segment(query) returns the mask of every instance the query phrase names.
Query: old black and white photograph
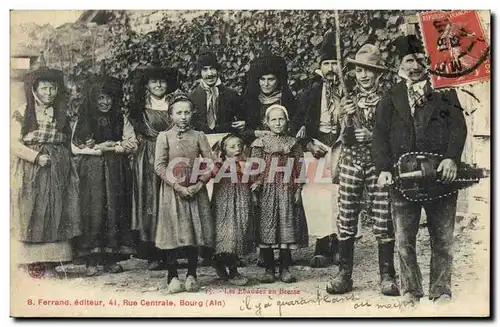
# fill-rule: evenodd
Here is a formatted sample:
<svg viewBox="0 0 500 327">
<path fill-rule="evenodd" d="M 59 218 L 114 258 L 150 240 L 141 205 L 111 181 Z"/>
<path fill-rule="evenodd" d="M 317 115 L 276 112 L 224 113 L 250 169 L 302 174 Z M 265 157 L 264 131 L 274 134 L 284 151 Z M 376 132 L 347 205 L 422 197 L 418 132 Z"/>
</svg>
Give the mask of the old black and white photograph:
<svg viewBox="0 0 500 327">
<path fill-rule="evenodd" d="M 15 317 L 306 317 L 490 317 L 491 313 L 491 106 L 490 10 L 362 10 L 10 10 L 10 316 Z"/>
</svg>

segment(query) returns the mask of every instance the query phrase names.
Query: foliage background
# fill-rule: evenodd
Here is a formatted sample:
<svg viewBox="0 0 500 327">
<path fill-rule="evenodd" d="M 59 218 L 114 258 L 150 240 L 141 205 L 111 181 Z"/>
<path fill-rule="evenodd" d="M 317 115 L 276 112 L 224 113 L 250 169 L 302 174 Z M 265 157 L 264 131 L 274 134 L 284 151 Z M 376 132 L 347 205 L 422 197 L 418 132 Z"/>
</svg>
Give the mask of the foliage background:
<svg viewBox="0 0 500 327">
<path fill-rule="evenodd" d="M 195 17 L 164 15 L 160 19 L 149 23 L 156 24 L 150 32 L 142 33 L 136 30 L 129 11 L 108 11 L 108 24 L 100 25 L 90 24 L 86 25 L 68 24 L 57 29 L 31 32 L 30 46 L 44 50 L 50 65 L 64 70 L 71 96 L 69 110 L 72 115 L 77 113 L 81 98 L 81 87 L 84 80 L 91 74 L 99 71 L 100 61 L 104 60 L 109 73 L 125 81 L 125 105 L 129 102 L 131 94 L 130 83 L 133 71 L 140 65 L 146 65 L 151 61 L 153 49 L 158 47 L 163 65 L 177 67 L 182 75 L 182 89 L 188 91 L 196 85 L 198 77 L 195 70 L 196 56 L 204 49 L 209 49 L 217 55 L 222 66 L 223 79 L 227 85 L 241 92 L 243 87 L 245 75 L 251 61 L 261 55 L 264 48 L 284 57 L 288 65 L 290 87 L 297 94 L 308 85 L 318 64 L 321 43 L 326 30 L 335 31 L 334 12 L 312 10 L 282 11 L 209 11 Z M 357 50 L 365 43 L 371 43 L 378 46 L 388 67 L 395 67 L 396 58 L 389 53 L 388 44 L 402 33 L 400 28 L 405 16 L 414 15 L 416 11 L 360 11 L 339 11 L 343 59 L 354 57 Z M 396 81 L 397 75 L 393 71 L 385 75 L 383 82 L 387 87 Z M 347 87 L 353 84 L 353 76 L 345 67 Z"/>
</svg>

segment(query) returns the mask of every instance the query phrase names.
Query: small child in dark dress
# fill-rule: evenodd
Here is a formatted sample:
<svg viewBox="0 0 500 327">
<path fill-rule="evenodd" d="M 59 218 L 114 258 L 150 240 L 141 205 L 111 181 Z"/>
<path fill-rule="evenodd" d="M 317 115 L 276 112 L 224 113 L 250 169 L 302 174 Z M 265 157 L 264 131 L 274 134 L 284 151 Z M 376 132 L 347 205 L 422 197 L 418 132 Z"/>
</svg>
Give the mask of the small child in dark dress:
<svg viewBox="0 0 500 327">
<path fill-rule="evenodd" d="M 248 279 L 237 271 L 239 256 L 246 255 L 254 251 L 254 247 L 252 203 L 250 187 L 249 183 L 244 180 L 243 176 L 245 165 L 245 159 L 243 153 L 244 142 L 235 135 L 229 134 L 221 140 L 221 160 L 216 163 L 213 171 L 214 185 L 211 203 L 215 219 L 215 260 L 218 273 L 222 278 L 228 280 L 231 284 L 242 286 L 247 284 Z"/>
</svg>

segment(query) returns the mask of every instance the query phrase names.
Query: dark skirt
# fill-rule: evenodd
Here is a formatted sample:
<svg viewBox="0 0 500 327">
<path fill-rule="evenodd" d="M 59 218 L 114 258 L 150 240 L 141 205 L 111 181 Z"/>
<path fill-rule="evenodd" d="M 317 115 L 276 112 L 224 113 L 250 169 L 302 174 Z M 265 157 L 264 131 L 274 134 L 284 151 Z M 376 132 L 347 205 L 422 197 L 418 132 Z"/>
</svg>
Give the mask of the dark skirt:
<svg viewBox="0 0 500 327">
<path fill-rule="evenodd" d="M 298 203 L 294 203 L 294 196 L 296 188 L 291 183 L 264 183 L 260 197 L 258 215 L 258 225 L 257 240 L 260 247 L 285 248 L 296 248 L 308 246 L 308 231 L 305 211 L 302 202 Z"/>
<path fill-rule="evenodd" d="M 80 205 L 86 210 L 82 210 L 82 235 L 76 239 L 76 255 L 81 256 L 87 256 L 93 254 L 105 254 L 113 257 L 117 260 L 125 260 L 135 253 L 135 246 L 131 228 L 131 212 L 132 184 L 130 164 L 126 155 L 114 154 L 106 154 L 102 156 L 86 156 L 82 157 L 79 168 L 80 184 Z"/>
<path fill-rule="evenodd" d="M 155 247 L 155 243 L 158 220 L 158 203 L 161 180 L 157 175 L 154 169 L 154 163 L 156 139 L 143 139 L 134 158 L 133 167 L 133 186 L 132 209 L 132 228 L 136 233 L 138 240 L 138 250 L 137 257 L 145 259 L 156 260 L 161 259 L 162 255 L 160 250 Z"/>
<path fill-rule="evenodd" d="M 36 151 L 49 155 L 52 164 L 46 168 L 18 158 L 14 159 L 13 166 L 12 193 L 13 237 L 17 242 L 12 243 L 13 253 L 16 253 L 15 259 L 18 263 L 53 262 L 68 261 L 72 260 L 72 253 L 69 241 L 80 233 L 80 209 L 78 197 L 78 177 L 75 165 L 71 162 L 70 152 L 65 146 L 53 144 L 35 144 L 26 146 Z"/>
<path fill-rule="evenodd" d="M 229 180 L 223 179 L 219 183 L 215 183 L 214 186 L 211 204 L 215 219 L 215 249 L 216 253 L 231 253 L 239 255 L 244 255 L 254 252 L 254 247 L 255 237 L 254 218 L 249 185 L 245 183 L 233 183 Z"/>
<path fill-rule="evenodd" d="M 36 243 L 44 243 L 66 241 L 80 234 L 80 207 L 78 201 L 78 175 L 70 156 L 70 151 L 62 145 L 48 144 L 34 144 L 27 147 L 50 156 L 51 166 L 44 167 L 16 158 L 14 165 L 13 193 L 14 197 L 13 201 L 14 211 L 19 217 L 15 225 L 18 231 L 18 237 L 21 242 Z"/>
<path fill-rule="evenodd" d="M 155 148 L 156 144 L 156 140 L 143 140 L 140 144 L 134 159 L 133 168 L 133 202 L 132 225 L 132 230 L 137 230 L 141 241 L 154 242 L 156 237 L 156 233 L 158 217 L 158 204 L 159 192 L 161 181 L 154 169 Z"/>
</svg>

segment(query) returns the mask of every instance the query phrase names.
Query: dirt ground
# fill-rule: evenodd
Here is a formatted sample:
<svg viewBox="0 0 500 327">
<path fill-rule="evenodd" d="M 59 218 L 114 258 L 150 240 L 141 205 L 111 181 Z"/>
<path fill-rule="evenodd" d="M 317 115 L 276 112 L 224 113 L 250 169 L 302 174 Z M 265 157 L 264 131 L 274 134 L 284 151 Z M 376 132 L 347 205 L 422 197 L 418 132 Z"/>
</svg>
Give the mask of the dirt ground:
<svg viewBox="0 0 500 327">
<path fill-rule="evenodd" d="M 119 299 L 125 298 L 160 298 L 179 299 L 186 298 L 187 294 L 167 294 L 165 271 L 146 271 L 146 261 L 133 258 L 121 263 L 126 271 L 117 275 L 104 273 L 95 277 L 84 277 L 84 265 L 66 265 L 59 275 L 59 279 L 30 281 L 30 288 L 22 294 L 39 298 L 41 293 L 45 297 L 44 285 L 52 294 L 80 294 L 87 297 L 115 296 Z M 245 265 L 239 270 L 250 279 L 249 285 L 239 289 L 250 290 L 277 289 L 300 290 L 300 297 L 312 297 L 326 295 L 325 287 L 328 280 L 337 270 L 336 266 L 315 269 L 308 266 L 309 261 L 313 254 L 315 239 L 332 232 L 331 212 L 336 210 L 332 205 L 332 194 L 327 191 L 329 185 L 321 185 L 304 190 L 304 198 L 310 231 L 315 233 L 310 236 L 310 247 L 293 251 L 293 259 L 297 262 L 291 271 L 297 276 L 298 282 L 293 284 L 285 284 L 279 281 L 273 284 L 259 284 L 257 279 L 264 269 L 256 266 L 257 254 L 243 258 Z M 489 279 L 489 224 L 474 217 L 457 218 L 453 279 L 453 302 L 461 305 L 452 313 L 459 315 L 472 304 L 479 306 L 483 315 L 488 313 Z M 363 301 L 382 302 L 390 301 L 379 293 L 379 280 L 376 242 L 369 226 L 364 225 L 362 231 L 362 238 L 357 241 L 355 249 L 354 265 L 354 295 Z M 230 299 L 225 294 L 233 291 L 237 292 L 238 287 L 230 285 L 218 279 L 214 269 L 208 266 L 200 266 L 198 270 L 198 278 L 202 288 L 198 295 L 189 294 L 190 298 L 199 298 L 204 294 L 220 293 L 222 299 Z M 427 293 L 429 278 L 430 252 L 429 236 L 426 227 L 422 226 L 419 232 L 417 246 L 418 258 L 423 277 L 424 289 Z M 179 270 L 179 276 L 184 279 L 186 270 L 185 265 Z M 26 283 L 13 284 L 13 292 L 18 287 L 28 287 Z M 49 314 L 57 315 L 62 312 L 53 307 Z M 156 312 L 144 311 L 144 315 L 163 315 Z M 296 311 L 305 315 L 314 314 L 315 311 Z M 141 311 L 130 311 L 133 315 Z M 26 297 L 20 297 L 21 303 Z M 431 302 L 424 298 L 422 302 Z M 208 311 L 202 311 L 204 316 Z M 391 297 L 392 302 L 397 301 Z"/>
<path fill-rule="evenodd" d="M 60 283 L 67 283 L 77 287 L 93 287 L 120 292 L 157 292 L 164 293 L 166 286 L 165 271 L 146 271 L 146 261 L 133 258 L 122 263 L 126 271 L 119 274 L 104 274 L 94 277 L 82 277 L 84 270 L 84 265 L 66 265 L 66 278 L 64 272 L 60 273 Z M 478 270 L 480 259 L 483 253 L 488 251 L 488 245 L 483 240 L 473 238 L 481 235 L 480 231 L 485 229 L 477 220 L 469 220 L 466 226 L 461 224 L 457 226 L 454 261 L 453 290 L 456 297 L 481 281 L 480 274 Z M 354 282 L 354 291 L 373 297 L 384 297 L 379 293 L 378 280 L 379 280 L 376 242 L 369 228 L 365 227 L 362 232 L 363 237 L 356 242 L 355 255 L 354 259 L 355 263 L 353 278 Z M 314 293 L 318 287 L 323 290 L 328 280 L 338 269 L 335 265 L 325 268 L 312 268 L 307 265 L 314 252 L 314 245 L 307 248 L 296 250 L 293 254 L 295 265 L 292 269 L 298 280 L 296 284 L 286 284 L 278 282 L 272 287 L 288 287 L 292 285 L 304 292 Z M 430 247 L 427 229 L 422 225 L 419 234 L 417 244 L 418 258 L 422 272 L 425 291 L 428 287 L 430 256 Z M 256 265 L 257 254 L 248 256 L 243 259 L 245 266 L 240 268 L 240 272 L 249 277 L 251 281 L 245 288 L 259 287 L 266 287 L 256 280 L 264 270 Z M 238 288 L 220 281 L 212 267 L 200 265 L 198 269 L 198 276 L 203 290 L 207 287 L 213 287 Z M 184 260 L 181 260 L 179 274 L 182 279 L 186 272 Z"/>
</svg>

